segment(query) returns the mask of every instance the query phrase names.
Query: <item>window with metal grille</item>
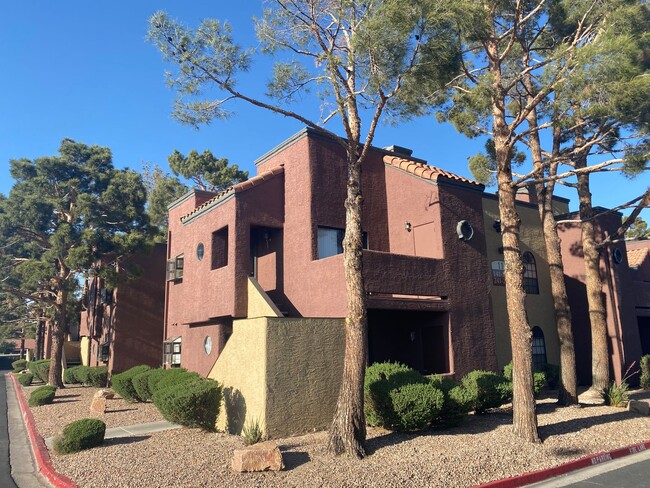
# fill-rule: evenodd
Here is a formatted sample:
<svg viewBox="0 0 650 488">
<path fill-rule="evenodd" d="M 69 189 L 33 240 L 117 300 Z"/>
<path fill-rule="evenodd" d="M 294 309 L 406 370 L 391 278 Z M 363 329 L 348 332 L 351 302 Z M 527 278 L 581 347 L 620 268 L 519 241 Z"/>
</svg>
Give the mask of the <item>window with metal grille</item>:
<svg viewBox="0 0 650 488">
<path fill-rule="evenodd" d="M 543 332 L 540 327 L 536 326 L 532 330 L 533 334 L 532 343 L 532 352 L 533 366 L 535 371 L 543 371 L 547 365 L 547 361 L 545 344 L 545 340 Z"/>
<path fill-rule="evenodd" d="M 527 294 L 539 294 L 539 288 L 535 258 L 531 252 L 527 251 L 522 254 L 522 261 L 524 266 L 523 279 L 523 286 Z"/>
</svg>

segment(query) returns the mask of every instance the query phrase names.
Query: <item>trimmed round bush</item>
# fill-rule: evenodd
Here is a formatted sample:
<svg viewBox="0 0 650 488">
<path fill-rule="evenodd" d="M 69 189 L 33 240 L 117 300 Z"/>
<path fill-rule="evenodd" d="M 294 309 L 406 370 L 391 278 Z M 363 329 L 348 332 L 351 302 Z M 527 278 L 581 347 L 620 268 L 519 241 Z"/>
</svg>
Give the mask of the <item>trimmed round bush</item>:
<svg viewBox="0 0 650 488">
<path fill-rule="evenodd" d="M 23 374 L 19 374 L 16 376 L 19 382 L 22 386 L 30 386 L 32 383 L 34 375 L 31 373 L 25 373 Z"/>
<path fill-rule="evenodd" d="M 408 384 L 426 383 L 427 379 L 418 372 L 402 364 L 387 362 L 373 364 L 367 368 L 364 383 L 364 411 L 368 425 L 381 426 L 388 428 L 399 423 L 395 416 L 390 395 L 390 391 Z"/>
<path fill-rule="evenodd" d="M 56 387 L 52 386 L 46 385 L 33 390 L 30 396 L 28 403 L 30 407 L 40 406 L 52 403 L 55 397 L 56 391 Z"/>
<path fill-rule="evenodd" d="M 61 436 L 56 438 L 54 442 L 54 449 L 57 454 L 70 454 L 101 445 L 104 439 L 106 427 L 105 423 L 98 419 L 88 418 L 76 421 L 69 424 L 63 429 Z"/>
<path fill-rule="evenodd" d="M 114 391 L 124 399 L 131 402 L 139 401 L 140 402 L 145 401 L 139 398 L 132 382 L 133 377 L 150 369 L 150 366 L 146 365 L 138 365 L 122 373 L 113 374 L 111 380 L 111 385 Z"/>
<path fill-rule="evenodd" d="M 391 426 L 394 430 L 406 431 L 421 430 L 428 427 L 439 414 L 443 406 L 444 400 L 444 395 L 442 391 L 430 383 L 416 383 L 405 385 L 389 392 L 396 423 Z"/>
<path fill-rule="evenodd" d="M 76 377 L 76 372 L 80 370 L 84 366 L 74 366 L 65 369 L 63 375 L 63 382 L 66 384 L 76 384 L 83 383 Z"/>
<path fill-rule="evenodd" d="M 89 380 L 91 367 L 81 365 L 83 366 L 76 366 L 74 372 L 74 376 L 78 383 L 85 385 L 89 384 Z"/>
<path fill-rule="evenodd" d="M 99 388 L 106 387 L 108 382 L 108 366 L 98 366 L 89 368 L 90 370 L 87 375 L 87 380 L 88 381 L 84 382 L 90 386 Z"/>
<path fill-rule="evenodd" d="M 183 368 L 173 368 L 171 369 L 164 369 L 162 374 L 154 380 L 152 389 L 150 384 L 150 391 L 153 396 L 157 391 L 169 388 L 170 387 L 180 385 L 204 378 L 196 372 L 190 372 Z"/>
<path fill-rule="evenodd" d="M 50 363 L 50 359 L 45 359 L 41 360 L 35 361 L 29 363 L 29 369 L 34 375 L 38 379 L 44 383 L 48 382 Z"/>
<path fill-rule="evenodd" d="M 12 364 L 13 372 L 17 373 L 27 369 L 28 361 L 24 359 L 19 359 L 11 363 Z"/>
<path fill-rule="evenodd" d="M 640 363 L 641 372 L 640 381 L 640 386 L 645 389 L 650 389 L 650 355 L 646 355 L 641 358 Z"/>
<path fill-rule="evenodd" d="M 132 383 L 138 397 L 143 401 L 151 401 L 152 397 L 152 393 L 149 387 L 149 378 L 154 374 L 159 374 L 156 372 L 164 370 L 158 369 L 151 369 L 136 375 L 132 379 Z"/>
<path fill-rule="evenodd" d="M 471 408 L 475 413 L 480 414 L 491 408 L 496 408 L 511 400 L 512 390 L 511 384 L 507 379 L 502 376 L 490 371 L 475 370 L 469 373 L 462 379 L 461 384 L 466 391 L 470 402 Z"/>
<path fill-rule="evenodd" d="M 440 415 L 440 422 L 447 427 L 454 427 L 460 425 L 467 415 L 472 409 L 472 400 L 471 396 L 465 388 L 461 386 L 455 386 L 445 394 L 445 400 Z"/>
<path fill-rule="evenodd" d="M 157 390 L 153 396 L 153 403 L 167 420 L 188 427 L 198 427 L 207 431 L 213 431 L 220 407 L 222 395 L 221 384 L 209 379 L 202 378 L 187 382 Z"/>
</svg>

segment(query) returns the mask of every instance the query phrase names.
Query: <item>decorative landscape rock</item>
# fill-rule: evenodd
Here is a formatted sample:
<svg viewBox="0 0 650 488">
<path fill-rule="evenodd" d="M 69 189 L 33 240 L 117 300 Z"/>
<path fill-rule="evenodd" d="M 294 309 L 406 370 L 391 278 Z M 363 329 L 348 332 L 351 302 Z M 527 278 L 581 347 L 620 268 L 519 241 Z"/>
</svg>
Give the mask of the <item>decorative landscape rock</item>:
<svg viewBox="0 0 650 488">
<path fill-rule="evenodd" d="M 627 407 L 627 411 L 638 413 L 642 415 L 650 415 L 650 404 L 643 401 L 629 400 Z"/>
<path fill-rule="evenodd" d="M 114 393 L 109 390 L 99 389 L 94 395 L 91 403 L 90 410 L 93 413 L 99 413 L 104 414 L 106 410 L 106 403 L 107 399 L 114 399 Z"/>
<path fill-rule="evenodd" d="M 282 470 L 284 466 L 281 453 L 275 441 L 267 441 L 240 449 L 235 449 L 232 462 L 232 469 L 236 472 L 278 471 Z"/>
</svg>

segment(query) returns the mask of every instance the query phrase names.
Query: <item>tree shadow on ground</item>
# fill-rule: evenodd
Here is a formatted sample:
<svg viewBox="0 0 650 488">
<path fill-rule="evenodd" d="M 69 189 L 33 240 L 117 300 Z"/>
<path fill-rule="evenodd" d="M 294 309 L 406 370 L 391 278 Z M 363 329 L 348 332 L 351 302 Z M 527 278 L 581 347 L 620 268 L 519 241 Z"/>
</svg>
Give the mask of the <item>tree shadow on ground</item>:
<svg viewBox="0 0 650 488">
<path fill-rule="evenodd" d="M 577 456 L 586 455 L 591 453 L 588 450 L 579 448 L 555 448 L 550 451 L 554 456 L 561 457 L 573 458 Z"/>
<path fill-rule="evenodd" d="M 62 397 L 55 397 L 54 401 L 51 403 L 55 404 L 72 403 L 79 402 L 79 400 L 73 400 L 75 399 L 69 400 L 61 400 Z"/>
<path fill-rule="evenodd" d="M 571 419 L 546 425 L 540 426 L 538 430 L 542 441 L 554 435 L 573 433 L 599 425 L 615 422 L 626 419 L 636 417 L 639 415 L 622 409 L 619 412 L 602 415 Z M 594 408 L 589 406 L 583 406 L 583 408 Z"/>
<path fill-rule="evenodd" d="M 125 408 L 121 409 L 107 409 L 105 413 L 117 413 L 124 412 L 135 411 L 138 409 L 134 408 Z"/>
<path fill-rule="evenodd" d="M 141 435 L 139 436 L 121 437 L 106 439 L 102 445 L 104 447 L 119 445 L 125 445 L 143 441 L 148 439 L 152 436 L 148 435 Z"/>
<path fill-rule="evenodd" d="M 66 394 L 62 395 L 57 395 L 56 397 L 57 399 L 66 398 L 76 398 L 82 396 L 79 394 Z"/>
<path fill-rule="evenodd" d="M 311 461 L 311 458 L 307 452 L 291 451 L 286 452 L 282 452 L 282 456 L 285 467 L 284 470 L 288 471 L 296 468 Z"/>
</svg>

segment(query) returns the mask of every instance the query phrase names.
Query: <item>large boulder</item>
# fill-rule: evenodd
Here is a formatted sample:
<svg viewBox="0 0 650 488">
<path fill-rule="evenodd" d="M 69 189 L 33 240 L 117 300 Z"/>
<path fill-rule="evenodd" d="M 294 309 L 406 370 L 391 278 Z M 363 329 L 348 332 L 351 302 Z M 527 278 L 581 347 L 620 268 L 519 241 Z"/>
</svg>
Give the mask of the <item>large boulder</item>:
<svg viewBox="0 0 650 488">
<path fill-rule="evenodd" d="M 240 449 L 235 450 L 232 461 L 232 469 L 237 472 L 281 471 L 284 467 L 281 453 L 275 441 L 267 441 Z"/>
</svg>

